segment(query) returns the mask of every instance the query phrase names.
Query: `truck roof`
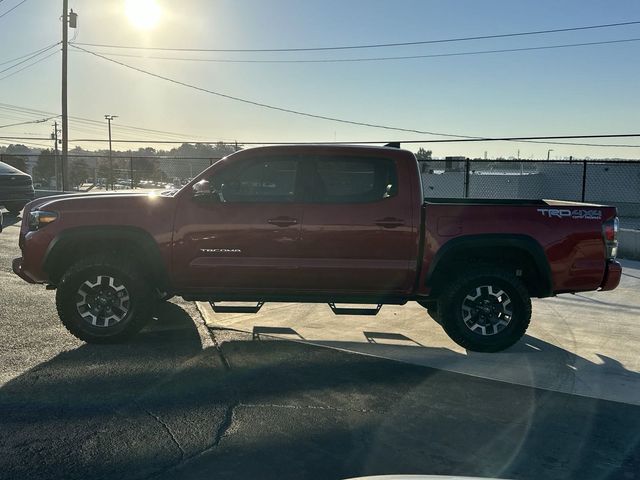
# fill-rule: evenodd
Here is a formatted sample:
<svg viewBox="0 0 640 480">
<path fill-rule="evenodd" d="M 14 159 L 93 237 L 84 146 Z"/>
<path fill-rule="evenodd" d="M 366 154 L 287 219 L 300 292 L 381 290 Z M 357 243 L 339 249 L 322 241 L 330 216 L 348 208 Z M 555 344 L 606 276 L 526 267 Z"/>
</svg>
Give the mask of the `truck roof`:
<svg viewBox="0 0 640 480">
<path fill-rule="evenodd" d="M 246 152 L 256 153 L 259 151 L 286 152 L 291 153 L 298 152 L 321 151 L 326 152 L 330 151 L 337 154 L 342 153 L 346 154 L 363 153 L 388 153 L 401 152 L 412 155 L 414 154 L 408 150 L 387 146 L 366 145 L 346 144 L 327 144 L 317 143 L 309 144 L 302 143 L 298 144 L 293 144 L 275 145 L 252 147 L 236 152 L 236 154 Z"/>
</svg>

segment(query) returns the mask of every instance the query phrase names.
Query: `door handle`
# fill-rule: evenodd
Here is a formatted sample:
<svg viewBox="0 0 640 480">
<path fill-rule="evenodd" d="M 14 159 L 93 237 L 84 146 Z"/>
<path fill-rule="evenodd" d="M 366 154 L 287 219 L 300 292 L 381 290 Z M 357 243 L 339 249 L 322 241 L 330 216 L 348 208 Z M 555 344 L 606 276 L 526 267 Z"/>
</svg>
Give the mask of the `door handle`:
<svg viewBox="0 0 640 480">
<path fill-rule="evenodd" d="M 276 218 L 269 219 L 268 218 L 267 223 L 281 227 L 285 227 L 295 225 L 299 222 L 294 218 L 288 217 L 278 217 Z"/>
<path fill-rule="evenodd" d="M 401 226 L 405 224 L 404 220 L 397 218 L 389 217 L 385 217 L 385 218 L 377 220 L 376 220 L 375 224 L 384 228 L 395 228 Z"/>
</svg>

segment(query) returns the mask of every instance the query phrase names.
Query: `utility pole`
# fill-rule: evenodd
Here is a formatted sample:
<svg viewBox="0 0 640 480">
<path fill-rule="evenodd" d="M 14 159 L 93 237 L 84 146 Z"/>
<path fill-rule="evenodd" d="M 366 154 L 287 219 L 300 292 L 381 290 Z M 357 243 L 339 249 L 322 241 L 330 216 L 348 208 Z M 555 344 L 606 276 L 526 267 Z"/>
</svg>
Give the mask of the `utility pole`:
<svg viewBox="0 0 640 480">
<path fill-rule="evenodd" d="M 105 115 L 104 117 L 108 122 L 108 127 L 109 149 L 109 178 L 107 182 L 108 186 L 110 185 L 113 190 L 113 172 L 112 149 L 111 125 L 112 120 L 118 116 L 114 115 Z"/>
<path fill-rule="evenodd" d="M 62 78 L 61 82 L 62 90 L 61 94 L 62 98 L 61 113 L 62 111 L 62 189 L 66 190 L 68 186 L 68 123 L 67 100 L 67 59 L 68 37 L 68 0 L 63 0 L 62 25 Z"/>
<path fill-rule="evenodd" d="M 57 121 L 55 121 L 53 127 L 54 125 L 54 130 L 51 136 L 54 141 L 54 150 L 55 154 L 54 159 L 54 168 L 56 183 L 56 188 L 60 188 L 59 165 L 58 139 L 58 135 L 59 131 Z"/>
<path fill-rule="evenodd" d="M 67 63 L 68 41 L 68 28 L 77 28 L 77 15 L 72 9 L 70 14 L 68 11 L 68 0 L 63 0 L 62 23 L 62 65 L 61 94 L 62 130 L 62 184 L 63 190 L 67 190 L 70 186 L 69 175 L 68 152 L 68 121 L 67 98 Z"/>
</svg>

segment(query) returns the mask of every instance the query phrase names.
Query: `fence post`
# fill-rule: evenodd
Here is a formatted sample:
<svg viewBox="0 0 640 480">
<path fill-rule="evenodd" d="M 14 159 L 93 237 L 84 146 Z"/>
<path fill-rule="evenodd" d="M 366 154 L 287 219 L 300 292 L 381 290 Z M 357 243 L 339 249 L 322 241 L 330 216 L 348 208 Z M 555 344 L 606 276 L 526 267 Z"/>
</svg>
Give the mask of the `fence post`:
<svg viewBox="0 0 640 480">
<path fill-rule="evenodd" d="M 587 160 L 583 160 L 583 164 L 582 185 L 582 190 L 581 201 L 584 202 L 585 200 L 586 185 L 587 171 Z"/>
<path fill-rule="evenodd" d="M 133 158 L 134 157 L 130 157 L 130 179 L 131 189 L 135 189 L 134 177 Z"/>
<path fill-rule="evenodd" d="M 470 169 L 470 163 L 469 158 L 465 158 L 465 165 L 464 186 L 464 198 L 468 198 L 469 196 L 469 191 Z"/>
</svg>

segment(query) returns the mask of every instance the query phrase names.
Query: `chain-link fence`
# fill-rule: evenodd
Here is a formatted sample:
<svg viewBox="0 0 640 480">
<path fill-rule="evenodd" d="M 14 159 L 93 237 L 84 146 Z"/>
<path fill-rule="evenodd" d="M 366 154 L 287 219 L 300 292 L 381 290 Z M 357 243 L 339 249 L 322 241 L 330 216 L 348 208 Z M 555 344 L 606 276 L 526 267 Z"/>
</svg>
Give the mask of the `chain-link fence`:
<svg viewBox="0 0 640 480">
<path fill-rule="evenodd" d="M 437 198 L 552 199 L 592 202 L 617 206 L 623 227 L 640 229 L 640 161 L 578 160 L 482 160 L 457 159 L 419 161 L 425 196 Z M 221 157 L 126 156 L 115 152 L 111 158 L 107 155 L 69 155 L 69 177 L 71 190 L 85 191 L 180 188 Z M 38 155 L 0 155 L 0 161 L 6 162 L 32 175 L 36 191 L 61 191 L 62 167 L 59 155 L 44 152 Z"/>
<path fill-rule="evenodd" d="M 425 197 L 430 198 L 549 199 L 590 202 L 617 206 L 624 228 L 640 228 L 640 161 L 578 160 L 555 161 L 533 160 L 468 160 L 429 160 L 420 162 Z"/>
<path fill-rule="evenodd" d="M 221 158 L 219 157 L 206 157 L 126 156 L 115 154 L 111 157 L 103 155 L 69 155 L 69 183 L 67 190 L 87 191 L 145 189 L 161 189 L 178 188 L 188 182 L 206 168 Z M 63 171 L 61 157 L 51 152 L 37 155 L 0 155 L 0 161 L 10 164 L 32 176 L 35 189 L 45 191 L 61 191 Z"/>
</svg>

